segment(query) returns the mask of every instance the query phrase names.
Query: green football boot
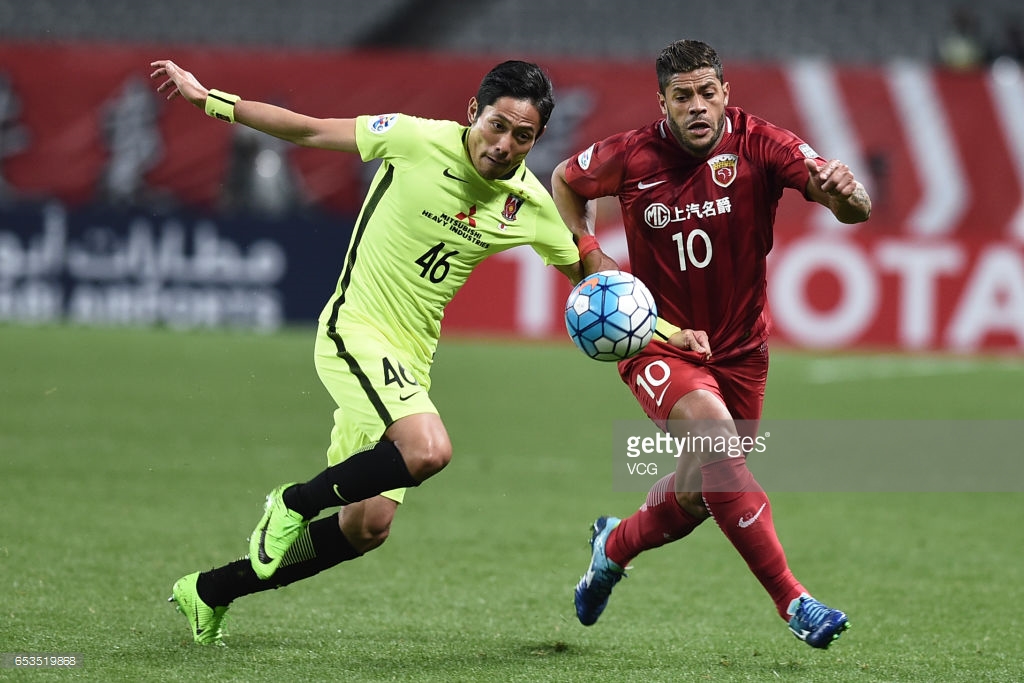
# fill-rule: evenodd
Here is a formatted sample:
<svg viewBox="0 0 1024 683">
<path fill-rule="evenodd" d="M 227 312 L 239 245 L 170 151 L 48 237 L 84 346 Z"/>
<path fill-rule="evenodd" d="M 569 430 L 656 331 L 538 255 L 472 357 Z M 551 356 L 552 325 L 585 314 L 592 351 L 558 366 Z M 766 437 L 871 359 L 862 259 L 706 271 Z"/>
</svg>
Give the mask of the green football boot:
<svg viewBox="0 0 1024 683">
<path fill-rule="evenodd" d="M 286 552 L 299 537 L 308 524 L 301 514 L 290 509 L 285 505 L 282 495 L 285 490 L 294 484 L 289 483 L 277 487 L 267 495 L 265 513 L 249 539 L 249 555 L 251 564 L 258 577 L 265 580 L 270 578 L 278 568 Z"/>
<path fill-rule="evenodd" d="M 228 606 L 210 607 L 199 597 L 196 587 L 199 572 L 195 572 L 179 579 L 173 584 L 172 595 L 167 601 L 176 603 L 176 609 L 187 617 L 192 631 L 194 642 L 201 645 L 216 644 L 223 645 L 222 636 L 226 634 L 223 625 Z"/>
</svg>

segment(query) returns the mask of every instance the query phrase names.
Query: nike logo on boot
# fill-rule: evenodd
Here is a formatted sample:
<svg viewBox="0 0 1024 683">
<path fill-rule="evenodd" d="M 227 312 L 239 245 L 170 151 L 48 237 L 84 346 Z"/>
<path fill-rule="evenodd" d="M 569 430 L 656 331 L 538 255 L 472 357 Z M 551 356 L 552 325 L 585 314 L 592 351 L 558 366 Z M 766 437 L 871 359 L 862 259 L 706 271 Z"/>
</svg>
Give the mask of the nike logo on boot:
<svg viewBox="0 0 1024 683">
<path fill-rule="evenodd" d="M 258 547 L 258 559 L 261 563 L 266 564 L 273 562 L 273 558 L 266 553 L 265 546 L 265 541 L 269 519 L 268 522 L 260 531 L 260 539 Z"/>
</svg>

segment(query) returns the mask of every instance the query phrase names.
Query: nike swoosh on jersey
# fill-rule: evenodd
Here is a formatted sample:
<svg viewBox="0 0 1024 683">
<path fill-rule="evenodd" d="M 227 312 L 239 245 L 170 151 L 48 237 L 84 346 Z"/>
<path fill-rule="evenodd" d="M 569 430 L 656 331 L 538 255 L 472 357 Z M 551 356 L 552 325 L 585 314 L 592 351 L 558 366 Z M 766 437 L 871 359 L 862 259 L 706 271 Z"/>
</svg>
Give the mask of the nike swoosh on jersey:
<svg viewBox="0 0 1024 683">
<path fill-rule="evenodd" d="M 638 182 L 637 187 L 641 190 L 648 189 L 657 186 L 667 181 L 664 180 L 655 181 L 650 183 L 646 183 L 642 181 Z"/>
<path fill-rule="evenodd" d="M 399 398 L 400 401 L 405 401 L 411 398 L 419 393 L 418 391 L 412 393 L 408 395 L 404 395 L 404 396 L 400 395 Z"/>
<path fill-rule="evenodd" d="M 443 176 L 468 184 L 469 181 L 455 175 L 451 172 L 449 168 L 445 168 L 443 172 Z"/>
</svg>

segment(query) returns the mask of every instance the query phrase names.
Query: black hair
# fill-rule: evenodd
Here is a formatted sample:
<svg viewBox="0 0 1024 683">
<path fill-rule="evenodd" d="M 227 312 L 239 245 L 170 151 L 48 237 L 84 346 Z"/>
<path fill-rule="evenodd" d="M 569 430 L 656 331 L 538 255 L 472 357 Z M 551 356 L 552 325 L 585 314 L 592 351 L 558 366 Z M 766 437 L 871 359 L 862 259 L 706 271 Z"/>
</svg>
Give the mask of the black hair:
<svg viewBox="0 0 1024 683">
<path fill-rule="evenodd" d="M 504 97 L 531 101 L 540 114 L 541 131 L 546 126 L 554 107 L 554 99 L 552 82 L 539 66 L 533 63 L 515 60 L 509 60 L 497 65 L 486 74 L 480 84 L 476 97 L 480 110 Z"/>
<path fill-rule="evenodd" d="M 712 68 L 720 82 L 724 82 L 722 64 L 719 56 L 713 48 L 705 43 L 693 40 L 679 40 L 669 45 L 662 50 L 656 61 L 656 69 L 660 92 L 664 92 L 671 78 L 677 74 L 691 72 L 701 68 Z"/>
</svg>

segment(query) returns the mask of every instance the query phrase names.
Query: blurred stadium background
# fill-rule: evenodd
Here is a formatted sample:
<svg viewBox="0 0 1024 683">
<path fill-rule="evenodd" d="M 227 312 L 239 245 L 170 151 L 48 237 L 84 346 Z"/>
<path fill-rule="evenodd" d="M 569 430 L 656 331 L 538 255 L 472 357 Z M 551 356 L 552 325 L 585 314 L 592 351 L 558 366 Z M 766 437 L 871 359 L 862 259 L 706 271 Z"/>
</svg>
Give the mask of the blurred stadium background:
<svg viewBox="0 0 1024 683">
<path fill-rule="evenodd" d="M 658 115 L 652 65 L 657 50 L 678 37 L 698 37 L 715 45 L 723 56 L 735 103 L 797 131 L 823 155 L 845 159 L 871 190 L 876 206 L 870 229 L 849 234 L 822 211 L 790 196 L 782 201 L 771 283 L 779 341 L 802 347 L 1019 352 L 1024 346 L 1024 83 L 1020 73 L 1022 9 L 1010 0 L 841 3 L 800 0 L 778 4 L 734 0 L 703 5 L 656 1 L 629 5 L 594 0 L 557 4 L 542 0 L 329 2 L 325 0 L 150 3 L 76 0 L 0 1 L 0 321 L 31 323 L 67 321 L 88 325 L 165 325 L 176 328 L 237 327 L 267 331 L 312 319 L 329 289 L 371 169 L 351 158 L 290 148 L 267 136 L 206 121 L 179 103 L 166 103 L 154 94 L 147 63 L 168 56 L 196 72 L 205 83 L 325 116 L 396 111 L 460 119 L 481 74 L 498 58 L 523 57 L 540 61 L 555 79 L 559 103 L 548 134 L 531 156 L 531 167 L 545 180 L 557 162 L 610 132 L 639 125 Z M 512 252 L 486 263 L 449 309 L 447 332 L 544 338 L 561 335 L 559 309 L 566 287 L 527 255 Z M 615 255 L 624 256 L 614 203 L 601 204 L 601 239 Z"/>
<path fill-rule="evenodd" d="M 128 0 L 37 0 L 30 3 L 4 0 L 0 2 L 0 38 L 11 40 L 133 42 L 227 46 L 246 45 L 328 49 L 395 48 L 492 55 L 522 53 L 650 60 L 655 49 L 679 37 L 698 37 L 716 46 L 726 60 L 776 60 L 800 56 L 819 56 L 842 62 L 879 63 L 898 57 L 929 61 L 938 56 L 938 48 L 954 29 L 959 12 L 973 19 L 976 39 L 994 47 L 1007 37 L 1024 12 L 1015 0 L 918 0 L 846 2 L 839 0 L 792 0 L 782 3 L 728 0 L 711 3 L 683 3 L 664 0 L 630 3 L 607 0 L 580 0 L 558 3 L 541 0 L 384 0 L 368 3 L 345 0 L 217 0 L 180 0 L 172 5 Z"/>
<path fill-rule="evenodd" d="M 1022 8 L 1010 0 L 843 3 L 830 1 L 680 3 L 550 2 L 543 0 L 329 2 L 325 0 L 145 3 L 77 0 L 0 1 L 0 321 L 272 330 L 313 319 L 330 289 L 370 172 L 358 159 L 293 148 L 240 127 L 223 126 L 156 96 L 147 75 L 150 60 L 167 56 L 195 71 L 203 83 L 323 116 L 394 111 L 460 119 L 481 74 L 499 58 L 524 57 L 542 62 L 555 79 L 558 103 L 548 134 L 531 156 L 531 167 L 545 180 L 557 162 L 610 132 L 643 124 L 658 115 L 652 61 L 659 48 L 678 37 L 701 37 L 720 49 L 733 90 L 732 102 L 798 132 L 823 155 L 845 159 L 870 189 L 876 206 L 870 229 L 849 232 L 821 210 L 790 196 L 782 200 L 770 280 L 779 341 L 800 347 L 1019 352 L 1024 344 L 1024 84 L 1020 69 Z M 565 285 L 526 254 L 511 252 L 485 263 L 452 305 L 445 321 L 450 334 L 559 337 Z M 602 240 L 614 255 L 625 256 L 614 204 L 605 202 L 599 215 Z"/>
</svg>

